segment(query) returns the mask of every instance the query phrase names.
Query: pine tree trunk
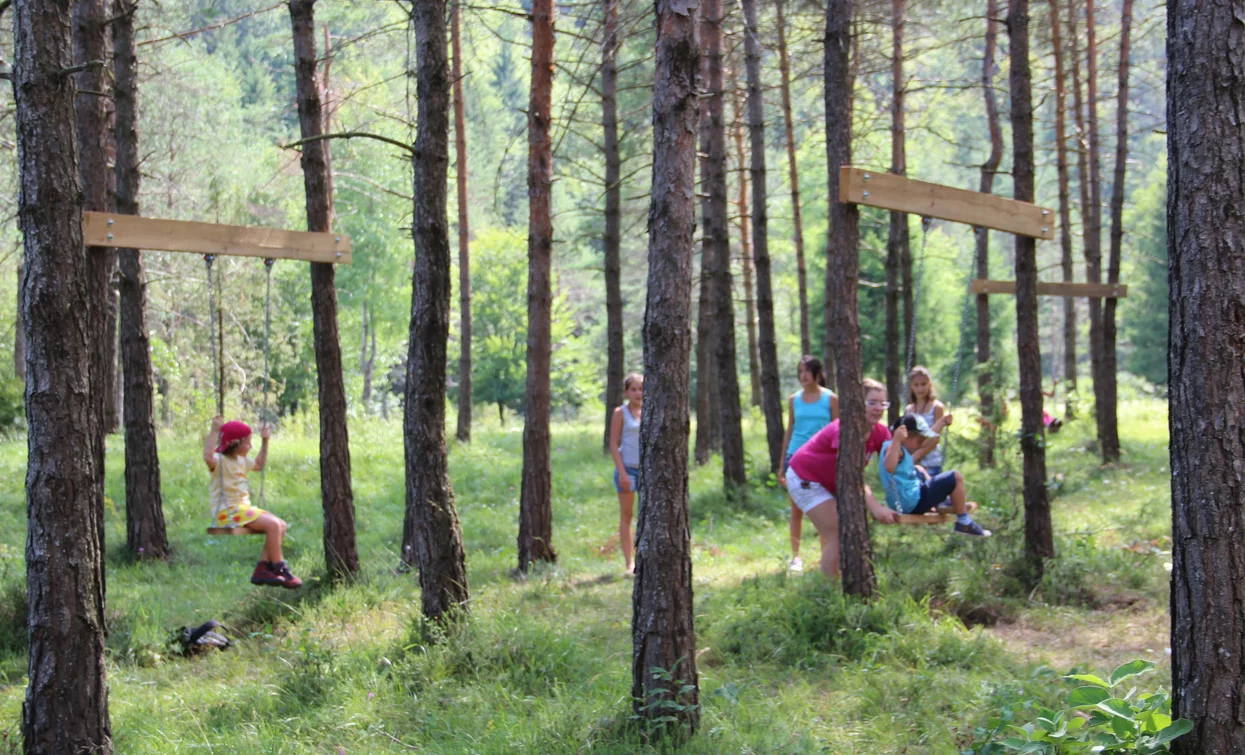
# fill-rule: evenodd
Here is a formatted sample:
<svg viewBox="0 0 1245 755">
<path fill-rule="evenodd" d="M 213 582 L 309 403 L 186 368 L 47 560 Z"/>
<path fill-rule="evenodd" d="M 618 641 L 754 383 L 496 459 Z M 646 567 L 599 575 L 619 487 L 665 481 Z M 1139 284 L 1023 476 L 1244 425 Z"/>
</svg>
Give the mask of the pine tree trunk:
<svg viewBox="0 0 1245 755">
<path fill-rule="evenodd" d="M 91 271 L 89 295 L 94 299 L 93 310 L 97 315 L 90 323 L 94 356 L 90 366 L 93 384 L 98 387 L 93 393 L 99 420 L 94 426 L 97 433 L 93 450 L 96 466 L 100 471 L 95 508 L 91 519 L 97 529 L 101 549 L 104 541 L 103 477 L 105 466 L 105 438 L 115 427 L 115 381 L 116 305 L 112 281 L 117 269 L 117 256 L 114 248 L 93 247 L 86 258 Z M 111 174 L 107 158 L 113 144 L 105 103 L 107 98 L 95 93 L 104 93 L 110 88 L 101 65 L 94 65 L 72 76 L 76 87 L 75 108 L 79 185 L 83 195 L 83 210 L 108 212 L 111 208 Z M 110 57 L 111 38 L 107 21 L 109 10 L 107 0 L 76 0 L 72 6 L 74 63 L 79 66 L 89 61 L 103 61 Z"/>
<path fill-rule="evenodd" d="M 801 345 L 801 355 L 812 354 L 807 291 L 807 279 L 798 170 L 796 155 L 790 84 L 790 67 L 786 42 L 786 23 L 784 9 L 784 0 L 775 0 L 782 102 L 785 132 L 785 145 L 788 158 L 792 208 L 793 240 L 796 254 Z"/>
<path fill-rule="evenodd" d="M 840 554 L 844 592 L 870 598 L 876 588 L 864 495 L 865 446 L 869 431 L 864 403 L 857 290 L 859 278 L 859 211 L 856 205 L 831 200 L 829 207 L 830 230 L 826 279 L 827 321 L 833 324 L 832 341 L 837 358 L 841 430 L 837 472 Z M 854 0 L 828 0 L 826 7 L 825 58 L 825 109 L 827 132 L 828 197 L 838 198 L 840 166 L 851 165 L 851 114 L 852 78 L 850 57 Z"/>
<path fill-rule="evenodd" d="M 324 520 L 323 544 L 328 574 L 335 579 L 357 572 L 359 568 L 356 540 L 343 367 L 337 323 L 337 302 L 334 265 L 327 263 L 311 263 L 313 327 L 319 392 L 321 497 Z M 289 7 L 293 33 L 298 110 L 302 138 L 322 135 L 323 120 L 319 89 L 316 82 L 316 49 L 314 29 L 314 0 L 290 0 Z M 328 140 L 307 142 L 301 147 L 308 231 L 329 232 L 332 224 L 327 162 Z"/>
<path fill-rule="evenodd" d="M 607 366 L 603 447 L 609 454 L 609 437 L 614 407 L 622 398 L 625 367 L 623 308 L 620 285 L 621 271 L 620 253 L 621 241 L 621 159 L 619 146 L 617 104 L 618 0 L 601 0 L 604 19 L 604 38 L 602 44 L 601 78 L 603 139 L 605 167 L 604 272 L 606 291 L 607 337 Z M 698 408 L 698 426 L 705 416 Z M 698 427 L 698 449 L 700 431 Z"/>
<path fill-rule="evenodd" d="M 779 473 L 784 454 L 783 399 L 780 390 L 771 266 L 768 248 L 767 175 L 765 153 L 765 128 L 761 73 L 761 53 L 757 17 L 756 0 L 741 0 L 745 22 L 744 37 L 748 119 L 751 156 L 749 170 L 752 186 L 752 244 L 756 275 L 757 307 L 759 322 L 758 352 L 760 367 L 761 404 L 765 420 L 771 473 Z"/>
<path fill-rule="evenodd" d="M 1015 235 L 1015 259 L 1018 365 L 1022 414 L 1023 492 L 1025 515 L 1025 550 L 1033 568 L 1033 578 L 1040 576 L 1044 559 L 1054 557 L 1053 537 L 1046 483 L 1044 426 L 1042 420 L 1043 401 L 1037 290 L 1036 241 L 1032 236 Z M 1010 82 L 1013 155 L 1014 199 L 1032 203 L 1035 195 L 1035 165 L 1031 76 L 1029 58 L 1029 0 L 1011 0 L 1007 16 L 1011 58 Z"/>
<path fill-rule="evenodd" d="M 743 301 L 745 309 L 745 330 L 747 338 L 750 390 L 750 406 L 760 407 L 762 402 L 756 319 L 756 307 L 753 260 L 749 207 L 749 179 L 746 166 L 746 154 L 743 135 L 742 112 L 744 107 L 738 88 L 734 88 L 733 105 L 734 112 L 733 135 L 737 160 L 738 178 L 736 204 L 736 215 L 738 219 L 740 246 L 740 262 L 743 290 Z"/>
<path fill-rule="evenodd" d="M 113 209 L 113 178 L 109 158 L 115 148 L 109 116 L 111 83 L 103 65 L 93 65 L 73 76 L 78 92 L 75 102 L 79 156 L 78 167 L 83 196 L 83 210 L 106 212 Z M 94 345 L 96 354 L 92 368 L 96 384 L 108 388 L 96 392 L 101 414 L 99 460 L 102 465 L 103 437 L 115 430 L 120 424 L 116 387 L 117 299 L 113 281 L 117 271 L 117 254 L 115 249 L 101 247 L 94 250 L 88 259 L 96 272 L 92 295 L 98 300 L 102 316 L 92 323 L 95 333 Z M 74 63 L 79 66 L 94 61 L 106 61 L 111 57 L 110 2 L 106 0 L 76 0 L 73 5 Z"/>
<path fill-rule="evenodd" d="M 1080 205 L 1080 216 L 1082 223 L 1083 246 L 1088 242 L 1089 210 L 1090 202 L 1087 133 L 1085 122 L 1080 69 L 1079 36 L 1076 23 L 1076 0 L 1068 0 L 1068 22 L 1069 64 L 1066 70 L 1071 74 L 1074 120 L 1076 133 L 1078 190 Z M 1095 360 L 1097 347 L 1094 319 L 1090 317 L 1090 327 L 1091 381 L 1095 381 L 1096 391 L 1097 370 Z M 1089 299 L 1086 306 L 1091 306 L 1095 300 Z"/>
<path fill-rule="evenodd" d="M 146 283 L 140 250 L 122 248 L 119 252 L 120 279 L 119 294 L 120 341 L 124 382 L 124 407 L 127 550 L 145 559 L 165 559 L 170 553 L 162 507 L 160 472 L 154 416 L 154 384 L 146 315 Z M 138 147 L 137 68 L 134 17 L 138 5 L 124 0 L 116 0 L 113 6 L 114 68 L 116 115 L 116 208 L 119 214 L 139 215 L 140 155 Z"/>
<path fill-rule="evenodd" d="M 1094 0 L 1085 0 L 1087 73 L 1086 78 L 1086 124 L 1088 132 L 1089 186 L 1090 201 L 1086 226 L 1085 251 L 1088 283 L 1101 283 L 1101 258 L 1102 212 L 1100 143 L 1097 114 L 1097 57 L 1095 11 Z M 1097 298 L 1088 298 L 1090 324 L 1091 360 L 1095 400 L 1095 415 L 1100 451 L 1106 452 L 1103 446 L 1104 426 L 1109 403 L 1103 391 L 1108 379 L 1104 371 L 1102 301 Z"/>
<path fill-rule="evenodd" d="M 100 438 L 99 385 L 93 378 L 101 306 L 99 270 L 100 251 L 85 248 L 81 223 L 65 220 L 81 217 L 83 202 L 76 162 L 74 82 L 59 72 L 74 65 L 70 0 L 31 0 L 14 5 L 15 56 L 13 66 L 20 182 L 19 209 L 24 248 L 23 315 L 28 349 L 26 401 L 28 459 L 26 476 L 27 524 L 26 563 L 28 611 L 28 685 L 22 711 L 22 747 L 27 754 L 112 752 L 105 659 L 103 538 L 101 524 L 103 471 Z"/>
<path fill-rule="evenodd" d="M 649 225 L 649 279 L 644 330 L 645 402 L 640 437 L 642 475 L 644 482 L 636 534 L 636 574 L 633 595 L 632 697 L 635 715 L 676 739 L 692 735 L 699 723 L 699 698 L 695 643 L 687 465 L 691 290 L 695 225 L 694 209 L 697 120 L 697 75 L 699 67 L 695 9 L 675 0 L 657 0 L 657 46 L 653 104 L 653 173 Z M 702 0 L 705 12 L 720 12 L 720 0 Z"/>
<path fill-rule="evenodd" d="M 460 337 L 460 354 L 458 376 L 459 389 L 456 439 L 462 442 L 470 442 L 473 404 L 472 385 L 472 338 L 469 213 L 468 182 L 468 161 L 466 141 L 460 26 L 461 0 L 453 0 L 451 17 L 452 63 L 452 88 L 456 161 L 456 177 L 458 216 Z"/>
<path fill-rule="evenodd" d="M 1133 6 L 1132 0 L 1122 0 L 1117 113 L 1116 155 L 1111 202 L 1110 244 L 1107 276 L 1110 283 L 1118 283 L 1122 253 L 1123 217 L 1128 137 L 1129 53 Z M 1099 437 L 1104 461 L 1117 463 L 1120 459 L 1120 445 L 1117 410 L 1117 333 L 1116 318 L 1118 299 L 1108 297 L 1103 304 L 1102 403 L 1102 424 Z"/>
<path fill-rule="evenodd" d="M 1071 228 L 1069 172 L 1067 149 L 1067 134 L 1065 64 L 1061 38 L 1059 0 L 1049 0 L 1052 45 L 1055 68 L 1055 130 L 1062 276 L 1065 282 L 1073 282 L 1073 244 Z M 1077 320 L 1076 299 L 1067 296 L 1063 301 L 1064 322 L 1063 343 L 1064 354 L 1065 410 L 1066 418 L 1073 418 L 1075 411 L 1072 395 L 1076 388 L 1077 368 Z"/>
<path fill-rule="evenodd" d="M 1245 161 L 1245 135 L 1240 128 L 1240 103 L 1245 97 L 1245 51 L 1238 45 L 1224 45 L 1240 31 L 1238 5 L 1173 1 L 1167 8 L 1168 231 L 1170 299 L 1170 430 L 1173 553 L 1171 581 L 1172 715 L 1192 721 L 1194 730 L 1171 743 L 1175 755 L 1245 753 L 1245 651 L 1242 600 L 1245 590 L 1245 544 L 1239 536 L 1245 526 L 1245 436 L 1240 432 L 1245 423 L 1245 342 L 1241 337 L 1241 314 L 1245 309 L 1245 218 L 1236 209 L 1245 190 L 1238 167 Z"/>
<path fill-rule="evenodd" d="M 707 96 L 700 99 L 699 120 L 699 148 L 701 221 L 703 225 L 699 296 L 697 311 L 696 371 L 696 432 L 694 444 L 694 461 L 698 466 L 708 462 L 712 453 L 722 449 L 721 414 L 718 380 L 714 358 L 718 317 L 716 309 L 717 297 L 713 288 L 713 266 L 714 240 L 708 219 L 713 212 L 707 177 L 709 173 L 710 127 L 709 102 L 711 98 Z M 702 55 L 700 59 L 702 87 L 709 79 L 707 71 L 708 55 Z M 602 0 L 609 4 L 615 0 Z"/>
<path fill-rule="evenodd" d="M 27 352 L 25 336 L 24 309 L 22 290 L 22 282 L 24 274 L 24 261 L 19 261 L 16 270 L 17 289 L 16 300 L 14 350 L 13 354 L 14 374 L 18 381 L 24 385 L 26 380 L 27 368 Z"/>
<path fill-rule="evenodd" d="M 518 569 L 525 574 L 533 561 L 557 561 L 552 542 L 550 431 L 551 392 L 550 373 L 551 349 L 551 265 L 553 229 L 551 211 L 552 162 L 551 117 L 552 84 L 554 64 L 554 0 L 534 0 L 531 11 L 533 30 L 530 103 L 528 119 L 529 133 L 528 185 L 529 195 L 527 376 L 518 547 Z"/>
<path fill-rule="evenodd" d="M 709 196 L 702 217 L 704 242 L 712 245 L 710 284 L 716 303 L 712 310 L 715 316 L 712 363 L 718 384 L 724 486 L 731 493 L 747 483 L 741 422 L 741 407 L 737 372 L 734 303 L 731 274 L 726 167 L 727 163 L 726 136 L 724 116 L 725 94 L 723 85 L 721 31 L 723 11 L 722 0 L 702 0 L 700 22 L 701 54 L 705 57 L 704 73 L 708 118 L 700 127 L 701 149 L 705 156 L 702 161 L 703 192 Z"/>
<path fill-rule="evenodd" d="M 889 400 L 888 419 L 893 423 L 904 405 L 903 378 L 900 367 L 900 348 L 906 358 L 911 337 L 911 316 L 905 309 L 905 322 L 908 335 L 901 345 L 898 332 L 898 268 L 904 263 L 909 274 L 905 282 L 905 307 L 911 307 L 908 303 L 910 280 L 910 247 L 908 215 L 892 211 L 889 215 L 889 228 L 886 263 L 887 286 L 886 305 L 886 362 L 885 369 Z M 904 0 L 892 0 L 892 42 L 891 65 L 892 82 L 891 137 L 892 157 L 891 172 L 897 175 L 906 175 L 903 60 Z"/>
<path fill-rule="evenodd" d="M 416 81 L 418 102 L 416 153 L 413 162 L 415 268 L 412 283 L 412 311 L 408 347 L 404 423 L 406 479 L 406 513 L 404 527 L 404 560 L 418 567 L 423 617 L 436 623 L 468 609 L 469 593 L 462 536 L 448 471 L 448 452 L 445 439 L 446 376 L 451 290 L 451 256 L 447 209 L 451 83 L 447 65 L 445 0 L 429 0 L 413 5 L 413 24 L 416 35 Z"/>
<path fill-rule="evenodd" d="M 997 425 L 1000 419 L 994 405 L 993 376 L 989 366 L 992 356 L 990 304 L 988 295 L 981 294 L 976 297 L 976 358 L 978 373 L 977 381 L 981 414 L 992 424 L 984 425 L 979 453 L 981 466 L 994 466 Z M 994 19 L 998 16 L 997 0 L 987 0 L 985 43 L 982 73 L 982 87 L 991 145 L 990 153 L 981 168 L 979 191 L 986 194 L 992 193 L 994 180 L 1003 156 L 1003 139 L 994 84 L 997 46 L 997 25 Z M 976 276 L 980 279 L 989 279 L 989 228 L 979 227 L 974 229 L 976 246 Z"/>
</svg>

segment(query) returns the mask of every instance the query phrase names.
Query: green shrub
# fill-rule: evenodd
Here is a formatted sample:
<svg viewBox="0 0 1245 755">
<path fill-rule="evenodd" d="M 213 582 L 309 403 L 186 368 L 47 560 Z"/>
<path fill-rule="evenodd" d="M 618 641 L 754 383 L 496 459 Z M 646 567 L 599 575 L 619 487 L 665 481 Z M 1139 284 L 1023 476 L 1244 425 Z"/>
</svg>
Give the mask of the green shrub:
<svg viewBox="0 0 1245 755">
<path fill-rule="evenodd" d="M 21 428 L 25 427 L 26 420 L 25 415 L 24 384 L 13 375 L 0 377 L 0 432 Z"/>
<path fill-rule="evenodd" d="M 1005 706 L 990 718 L 988 725 L 976 731 L 979 745 L 967 751 L 966 755 L 991 755 L 1014 752 L 1036 755 L 1066 755 L 1103 752 L 1137 753 L 1141 755 L 1169 755 L 1168 745 L 1175 739 L 1192 730 L 1192 723 L 1184 719 L 1172 719 L 1168 694 L 1162 689 L 1152 693 L 1139 693 L 1134 686 L 1121 696 L 1115 696 L 1123 682 L 1153 669 L 1155 664 L 1142 660 L 1135 660 L 1115 668 L 1108 681 L 1092 674 L 1074 674 L 1063 677 L 1070 682 L 1086 682 L 1068 692 L 1066 707 L 1051 709 L 1027 703 L 1021 706 Z M 1017 724 L 1018 714 L 1025 711 L 1036 713 L 1036 720 L 1022 724 Z"/>
</svg>

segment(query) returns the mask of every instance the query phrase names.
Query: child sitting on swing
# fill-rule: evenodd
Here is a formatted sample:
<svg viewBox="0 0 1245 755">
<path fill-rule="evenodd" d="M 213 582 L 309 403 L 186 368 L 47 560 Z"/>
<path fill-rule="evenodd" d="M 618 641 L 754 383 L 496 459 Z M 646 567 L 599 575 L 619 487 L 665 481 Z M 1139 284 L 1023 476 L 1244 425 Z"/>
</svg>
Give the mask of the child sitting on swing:
<svg viewBox="0 0 1245 755">
<path fill-rule="evenodd" d="M 903 514 L 925 514 L 949 497 L 952 509 L 957 518 L 953 531 L 967 535 L 988 537 L 992 534 L 974 521 L 968 511 L 964 478 L 960 472 L 953 470 L 931 477 L 925 469 L 915 464 L 913 453 L 925 447 L 929 439 L 938 438 L 938 433 L 919 415 L 909 412 L 896 421 L 892 429 L 892 439 L 883 444 L 879 473 L 886 492 L 888 506 Z"/>
<path fill-rule="evenodd" d="M 247 472 L 263 470 L 267 459 L 270 431 L 267 426 L 260 428 L 261 448 L 254 461 L 247 456 L 251 448 L 251 427 L 240 421 L 224 422 L 221 416 L 212 419 L 211 431 L 204 438 L 203 458 L 211 475 L 209 487 L 214 527 L 239 527 L 264 534 L 266 538 L 260 561 L 251 576 L 251 582 L 257 585 L 280 586 L 293 589 L 302 586 L 302 581 L 293 574 L 283 558 L 282 545 L 288 526 L 286 522 L 270 513 L 251 505 L 247 477 Z"/>
</svg>

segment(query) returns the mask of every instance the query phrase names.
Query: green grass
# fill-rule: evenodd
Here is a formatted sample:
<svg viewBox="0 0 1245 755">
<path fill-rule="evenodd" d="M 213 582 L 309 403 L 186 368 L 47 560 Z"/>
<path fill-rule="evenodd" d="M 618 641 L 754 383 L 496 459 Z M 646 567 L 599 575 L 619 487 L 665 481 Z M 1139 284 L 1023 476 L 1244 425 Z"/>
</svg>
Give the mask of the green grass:
<svg viewBox="0 0 1245 755">
<path fill-rule="evenodd" d="M 287 557 L 309 585 L 297 593 L 251 587 L 248 576 L 259 551 L 257 538 L 207 538 L 206 475 L 192 434 L 161 437 L 165 508 L 174 554 L 170 564 L 135 563 L 125 555 L 121 441 L 112 438 L 108 454 L 108 657 L 112 726 L 119 753 L 633 752 L 668 748 L 644 745 L 630 722 L 630 582 L 621 576 L 621 554 L 607 547 L 616 528 L 617 504 L 595 423 L 554 427 L 554 544 L 560 559 L 522 583 L 513 580 L 521 455 L 520 427 L 478 426 L 472 446 L 454 446 L 450 468 L 467 546 L 472 617 L 455 637 L 435 646 L 421 640 L 417 580 L 396 572 L 404 506 L 401 424 L 370 419 L 352 425 L 352 463 L 362 572 L 354 582 L 336 587 L 323 583 L 315 430 L 288 426 L 274 440 L 267 483 L 268 507 L 291 522 Z M 845 598 L 815 572 L 787 575 L 787 505 L 779 490 L 757 483 L 742 504 L 722 496 L 718 461 L 690 473 L 703 728 L 682 752 L 956 753 L 965 748 L 994 705 L 1058 699 L 1068 667 L 1135 650 L 1166 668 L 1163 641 L 1152 629 L 1164 621 L 1169 515 L 1165 406 L 1140 397 L 1120 405 L 1126 465 L 1102 469 L 1092 451 L 1092 419 L 1072 423 L 1050 441 L 1048 469 L 1061 477 L 1052 495 L 1059 555 L 1035 589 L 1022 580 L 1019 460 L 1014 440 L 1005 441 L 996 470 L 976 470 L 972 441 L 958 438 L 948 451 L 997 536 L 985 542 L 956 537 L 941 528 L 872 528 L 882 596 L 868 606 Z M 24 439 L 0 444 L 0 549 L 0 752 L 14 747 L 24 689 Z M 182 659 L 169 645 L 175 629 L 212 618 L 223 621 L 238 644 L 226 652 Z M 747 444 L 759 460 L 764 430 L 753 418 Z M 815 562 L 815 534 L 807 527 L 803 555 Z"/>
</svg>

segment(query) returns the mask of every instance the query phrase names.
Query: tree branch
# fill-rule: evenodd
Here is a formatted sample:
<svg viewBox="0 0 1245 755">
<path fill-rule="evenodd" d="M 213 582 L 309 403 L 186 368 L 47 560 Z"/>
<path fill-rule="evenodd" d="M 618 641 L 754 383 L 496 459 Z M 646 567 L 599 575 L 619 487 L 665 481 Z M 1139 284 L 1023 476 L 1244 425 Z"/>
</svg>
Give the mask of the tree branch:
<svg viewBox="0 0 1245 755">
<path fill-rule="evenodd" d="M 319 135 L 301 139 L 282 145 L 284 149 L 293 149 L 309 143 L 330 139 L 340 139 L 367 138 L 377 140 L 398 147 L 411 154 L 416 154 L 413 146 L 391 138 L 367 132 L 351 131 Z"/>
</svg>

